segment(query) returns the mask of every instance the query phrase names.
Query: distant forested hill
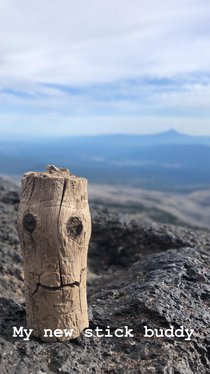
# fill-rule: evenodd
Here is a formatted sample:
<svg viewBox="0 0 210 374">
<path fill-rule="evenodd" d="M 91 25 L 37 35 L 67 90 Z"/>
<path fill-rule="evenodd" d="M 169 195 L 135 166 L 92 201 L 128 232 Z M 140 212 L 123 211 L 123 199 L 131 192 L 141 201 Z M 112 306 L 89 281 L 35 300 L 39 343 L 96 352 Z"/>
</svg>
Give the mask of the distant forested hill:
<svg viewBox="0 0 210 374">
<path fill-rule="evenodd" d="M 112 184 L 126 184 L 146 188 L 165 190 L 191 190 L 210 187 L 210 137 L 194 137 L 178 133 L 172 129 L 163 133 L 151 135 L 110 135 L 39 139 L 21 142 L 9 141 L 0 143 L 0 173 L 19 176 L 30 170 L 43 171 L 47 164 L 53 164 L 59 167 L 68 167 L 73 174 L 86 177 L 90 182 Z"/>
</svg>

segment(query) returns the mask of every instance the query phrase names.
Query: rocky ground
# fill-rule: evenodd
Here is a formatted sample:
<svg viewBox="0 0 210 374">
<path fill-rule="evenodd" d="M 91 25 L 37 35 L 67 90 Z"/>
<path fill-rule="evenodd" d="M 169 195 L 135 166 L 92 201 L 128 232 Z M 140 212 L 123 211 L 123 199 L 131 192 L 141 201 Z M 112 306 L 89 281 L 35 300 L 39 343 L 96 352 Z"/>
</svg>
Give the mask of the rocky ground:
<svg viewBox="0 0 210 374">
<path fill-rule="evenodd" d="M 192 227 L 194 229 L 206 229 L 210 230 L 210 189 L 199 190 L 189 193 L 185 192 L 174 193 L 176 192 L 162 191 L 146 190 L 139 188 L 126 185 L 110 185 L 88 184 L 88 190 L 89 202 L 94 203 L 101 204 L 118 212 L 128 217 L 137 221 L 154 221 L 160 223 L 174 224 L 180 226 Z"/>
<path fill-rule="evenodd" d="M 88 297 L 90 328 L 94 335 L 87 337 L 83 331 L 80 337 L 65 343 L 43 343 L 39 340 L 32 338 L 28 341 L 13 337 L 13 326 L 26 328 L 26 317 L 24 299 L 23 275 L 20 250 L 16 227 L 19 190 L 12 184 L 0 179 L 0 300 L 0 373 L 23 374 L 66 373 L 118 373 L 185 374 L 210 373 L 210 241 L 208 232 L 154 223 L 138 223 L 129 220 L 102 207 L 91 206 L 92 222 L 92 236 L 89 250 Z M 164 336 L 145 337 L 145 325 L 149 329 L 156 330 Z M 104 336 L 98 337 L 95 328 L 100 328 L 105 335 L 108 325 L 111 337 Z M 183 329 L 183 336 L 170 336 L 172 330 Z M 123 337 L 116 337 L 115 332 L 119 327 Z M 190 329 L 194 330 L 189 338 Z"/>
</svg>

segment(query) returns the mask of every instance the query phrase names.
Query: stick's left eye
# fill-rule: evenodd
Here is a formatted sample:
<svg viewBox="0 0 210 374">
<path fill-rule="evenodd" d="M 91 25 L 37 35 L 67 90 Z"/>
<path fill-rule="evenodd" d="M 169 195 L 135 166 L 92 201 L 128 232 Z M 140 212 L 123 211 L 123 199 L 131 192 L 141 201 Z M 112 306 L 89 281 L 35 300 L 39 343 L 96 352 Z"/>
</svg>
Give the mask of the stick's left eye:
<svg viewBox="0 0 210 374">
<path fill-rule="evenodd" d="M 83 227 L 81 220 L 77 217 L 70 217 L 66 225 L 68 235 L 72 236 L 70 237 L 75 237 L 80 235 L 82 231 Z"/>
<path fill-rule="evenodd" d="M 36 221 L 33 215 L 29 213 L 27 214 L 23 217 L 23 225 L 26 230 L 30 232 L 31 232 L 35 229 L 36 225 Z"/>
</svg>

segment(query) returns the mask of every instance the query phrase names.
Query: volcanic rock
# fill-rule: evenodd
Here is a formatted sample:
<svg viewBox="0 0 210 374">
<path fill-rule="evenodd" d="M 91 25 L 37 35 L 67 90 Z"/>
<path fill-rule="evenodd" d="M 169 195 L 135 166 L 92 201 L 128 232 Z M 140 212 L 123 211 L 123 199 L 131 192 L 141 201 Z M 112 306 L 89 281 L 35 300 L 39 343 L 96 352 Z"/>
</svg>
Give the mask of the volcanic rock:
<svg viewBox="0 0 210 374">
<path fill-rule="evenodd" d="M 23 277 L 19 244 L 16 227 L 17 201 L 14 193 L 14 199 L 4 199 L 13 188 L 6 186 L 2 180 L 3 190 L 0 186 L 0 254 L 1 258 L 0 275 L 0 372 L 13 374 L 70 373 L 82 373 L 181 374 L 210 373 L 210 275 L 209 232 L 201 231 L 161 224 L 129 221 L 122 216 L 96 206 L 91 207 L 92 221 L 92 235 L 89 253 L 89 266 L 90 270 L 88 282 L 89 330 L 83 331 L 79 338 L 63 343 L 45 343 L 31 336 L 29 340 L 24 340 L 24 337 L 15 337 L 13 327 L 26 329 L 26 315 L 24 301 Z M 170 328 L 174 332 L 180 328 L 193 332 L 188 340 L 186 332 L 183 336 L 170 336 Z M 163 336 L 145 336 L 146 329 L 163 331 Z M 116 331 L 124 336 L 118 337 L 114 335 Z"/>
</svg>

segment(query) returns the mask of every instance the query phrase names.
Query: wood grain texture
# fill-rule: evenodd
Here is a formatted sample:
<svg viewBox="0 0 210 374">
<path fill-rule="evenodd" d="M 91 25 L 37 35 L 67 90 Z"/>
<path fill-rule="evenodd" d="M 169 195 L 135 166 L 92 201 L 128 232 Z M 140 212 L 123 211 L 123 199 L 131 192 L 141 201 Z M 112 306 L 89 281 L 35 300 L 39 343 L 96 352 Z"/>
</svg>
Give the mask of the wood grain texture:
<svg viewBox="0 0 210 374">
<path fill-rule="evenodd" d="M 34 336 L 39 337 L 44 341 L 69 340 L 69 338 L 48 338 L 44 337 L 44 329 L 75 329 L 72 338 L 77 337 L 84 328 L 88 327 L 86 292 L 86 282 L 87 254 L 91 231 L 91 221 L 87 196 L 87 180 L 83 178 L 78 178 L 69 173 L 68 169 L 58 169 L 52 165 L 46 167 L 46 172 L 41 173 L 29 172 L 23 175 L 20 202 L 18 213 L 18 230 L 22 253 L 25 278 L 25 289 L 27 320 L 27 327 L 33 330 Z"/>
</svg>

